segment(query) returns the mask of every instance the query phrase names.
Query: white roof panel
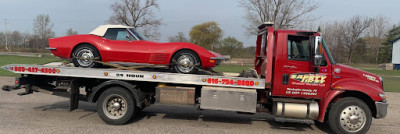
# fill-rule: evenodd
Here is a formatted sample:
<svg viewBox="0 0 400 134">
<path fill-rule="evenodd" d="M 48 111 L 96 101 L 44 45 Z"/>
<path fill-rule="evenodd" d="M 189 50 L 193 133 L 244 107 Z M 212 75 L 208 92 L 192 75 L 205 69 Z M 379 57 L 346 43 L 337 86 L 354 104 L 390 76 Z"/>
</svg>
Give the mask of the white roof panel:
<svg viewBox="0 0 400 134">
<path fill-rule="evenodd" d="M 101 25 L 89 33 L 90 34 L 99 36 L 103 37 L 108 29 L 111 28 L 133 28 L 133 27 L 121 25 Z"/>
</svg>

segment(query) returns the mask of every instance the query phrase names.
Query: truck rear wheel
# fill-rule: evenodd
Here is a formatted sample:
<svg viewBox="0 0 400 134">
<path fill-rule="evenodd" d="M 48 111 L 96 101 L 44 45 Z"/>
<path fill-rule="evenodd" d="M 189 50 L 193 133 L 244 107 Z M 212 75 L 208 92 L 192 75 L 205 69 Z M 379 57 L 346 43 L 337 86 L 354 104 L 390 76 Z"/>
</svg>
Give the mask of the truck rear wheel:
<svg viewBox="0 0 400 134">
<path fill-rule="evenodd" d="M 108 124 L 113 125 L 121 125 L 127 123 L 135 114 L 137 110 L 135 101 L 133 96 L 130 92 L 123 88 L 119 87 L 112 87 L 103 92 L 100 96 L 98 101 L 97 102 L 97 110 L 99 115 L 102 120 Z"/>
<path fill-rule="evenodd" d="M 335 133 L 342 134 L 361 134 L 365 133 L 369 130 L 372 120 L 372 116 L 371 112 L 369 108 L 362 100 L 352 97 L 348 97 L 342 99 L 335 103 L 334 103 L 329 112 L 328 122 L 330 127 Z"/>
</svg>

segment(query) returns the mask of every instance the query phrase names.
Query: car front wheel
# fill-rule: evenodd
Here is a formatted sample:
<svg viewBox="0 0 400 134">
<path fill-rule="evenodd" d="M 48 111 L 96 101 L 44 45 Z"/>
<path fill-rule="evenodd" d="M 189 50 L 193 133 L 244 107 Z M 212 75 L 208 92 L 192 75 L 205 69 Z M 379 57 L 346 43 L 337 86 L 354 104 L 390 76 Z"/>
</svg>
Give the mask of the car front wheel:
<svg viewBox="0 0 400 134">
<path fill-rule="evenodd" d="M 171 62 L 172 66 L 172 71 L 175 72 L 187 74 L 193 74 L 197 73 L 198 69 L 198 68 L 200 65 L 200 60 L 198 56 L 194 52 L 187 50 L 183 50 L 181 51 L 180 51 L 174 55 Z"/>
</svg>

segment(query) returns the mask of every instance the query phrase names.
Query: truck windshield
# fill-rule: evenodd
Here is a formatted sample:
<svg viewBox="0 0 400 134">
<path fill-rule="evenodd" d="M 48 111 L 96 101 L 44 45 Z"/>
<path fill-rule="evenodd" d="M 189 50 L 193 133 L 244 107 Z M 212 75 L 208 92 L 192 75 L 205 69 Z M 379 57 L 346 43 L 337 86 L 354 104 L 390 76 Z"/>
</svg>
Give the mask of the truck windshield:
<svg viewBox="0 0 400 134">
<path fill-rule="evenodd" d="M 129 29 L 132 33 L 133 35 L 134 33 L 134 37 L 135 35 L 138 39 L 139 37 L 139 40 L 149 40 L 145 37 L 147 36 L 145 36 L 140 33 L 135 29 L 133 28 L 129 28 Z"/>
<path fill-rule="evenodd" d="M 324 39 L 323 40 L 323 46 L 328 57 L 332 65 L 336 64 L 327 46 Z"/>
</svg>

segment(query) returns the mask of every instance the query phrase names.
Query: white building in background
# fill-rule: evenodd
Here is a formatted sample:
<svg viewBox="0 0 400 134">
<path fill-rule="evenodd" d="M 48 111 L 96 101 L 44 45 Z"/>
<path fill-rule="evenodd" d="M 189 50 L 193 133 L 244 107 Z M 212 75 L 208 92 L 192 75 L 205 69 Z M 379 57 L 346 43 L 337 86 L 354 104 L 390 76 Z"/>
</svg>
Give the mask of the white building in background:
<svg viewBox="0 0 400 134">
<path fill-rule="evenodd" d="M 395 68 L 400 69 L 400 37 L 398 38 L 393 41 L 392 56 L 392 64 L 394 64 Z"/>
<path fill-rule="evenodd" d="M 393 41 L 392 57 L 392 63 L 395 64 L 400 64 L 400 37 L 398 38 L 397 39 Z"/>
</svg>

